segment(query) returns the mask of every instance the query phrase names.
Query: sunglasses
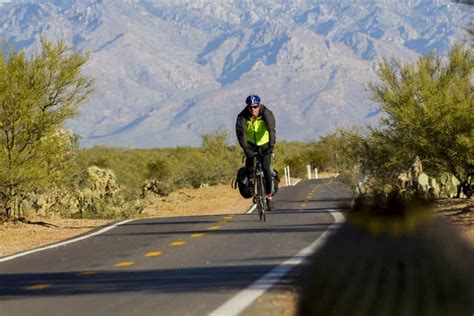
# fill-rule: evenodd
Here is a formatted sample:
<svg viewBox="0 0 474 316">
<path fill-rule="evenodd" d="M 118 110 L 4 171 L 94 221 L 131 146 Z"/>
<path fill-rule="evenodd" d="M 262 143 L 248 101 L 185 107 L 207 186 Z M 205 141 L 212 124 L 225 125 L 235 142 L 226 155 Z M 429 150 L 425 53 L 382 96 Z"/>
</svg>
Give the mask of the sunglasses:
<svg viewBox="0 0 474 316">
<path fill-rule="evenodd" d="M 253 104 L 249 106 L 252 108 L 257 108 L 261 105 L 257 104 Z"/>
</svg>

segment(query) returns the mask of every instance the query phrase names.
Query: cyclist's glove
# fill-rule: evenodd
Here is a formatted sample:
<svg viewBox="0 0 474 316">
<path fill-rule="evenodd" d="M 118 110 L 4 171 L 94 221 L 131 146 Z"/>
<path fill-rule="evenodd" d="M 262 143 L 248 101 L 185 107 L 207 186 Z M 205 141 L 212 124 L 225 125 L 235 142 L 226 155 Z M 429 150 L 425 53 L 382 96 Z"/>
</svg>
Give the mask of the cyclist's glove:
<svg viewBox="0 0 474 316">
<path fill-rule="evenodd" d="M 251 158 L 253 158 L 255 156 L 255 152 L 254 151 L 250 146 L 246 146 L 245 148 L 244 146 L 244 150 L 246 157 Z"/>
<path fill-rule="evenodd" d="M 273 146 L 269 146 L 263 150 L 262 153 L 266 155 L 268 155 L 272 154 L 273 150 Z"/>
</svg>

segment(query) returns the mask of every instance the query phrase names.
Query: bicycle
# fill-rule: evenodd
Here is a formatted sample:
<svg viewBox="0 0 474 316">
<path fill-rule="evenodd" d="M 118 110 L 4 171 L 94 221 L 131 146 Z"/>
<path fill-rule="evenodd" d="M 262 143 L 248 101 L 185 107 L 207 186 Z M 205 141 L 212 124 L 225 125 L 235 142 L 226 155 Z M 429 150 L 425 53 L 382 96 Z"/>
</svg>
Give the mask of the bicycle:
<svg viewBox="0 0 474 316">
<path fill-rule="evenodd" d="M 261 157 L 257 152 L 254 160 L 253 177 L 254 181 L 253 196 L 253 201 L 258 211 L 260 221 L 266 221 L 266 217 L 265 214 L 268 209 L 268 203 L 266 199 L 266 196 L 264 184 L 264 175 L 262 166 Z"/>
</svg>

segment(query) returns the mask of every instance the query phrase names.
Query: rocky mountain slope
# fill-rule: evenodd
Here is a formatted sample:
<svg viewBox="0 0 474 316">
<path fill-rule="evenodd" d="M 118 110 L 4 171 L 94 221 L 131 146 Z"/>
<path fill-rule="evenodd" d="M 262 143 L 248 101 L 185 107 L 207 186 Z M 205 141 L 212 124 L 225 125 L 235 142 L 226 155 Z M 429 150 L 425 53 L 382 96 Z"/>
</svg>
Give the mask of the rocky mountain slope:
<svg viewBox="0 0 474 316">
<path fill-rule="evenodd" d="M 278 139 L 310 140 L 340 127 L 376 122 L 379 114 L 377 105 L 370 101 L 366 88 L 370 81 L 376 80 L 375 69 L 379 58 L 394 56 L 403 60 L 411 60 L 432 50 L 444 54 L 453 42 L 467 36 L 464 28 L 474 16 L 474 8 L 439 0 L 407 0 L 403 1 L 375 0 L 333 1 L 329 0 L 215 1 L 174 0 L 13 0 L 0 6 L 0 36 L 17 49 L 36 50 L 39 36 L 66 39 L 74 49 L 82 52 L 91 51 L 92 55 L 85 71 L 96 79 L 96 92 L 82 108 L 79 116 L 66 124 L 82 137 L 83 146 L 99 145 L 145 147 L 196 145 L 200 143 L 200 135 L 224 128 L 233 132 L 236 114 L 242 109 L 245 96 L 256 92 L 277 116 Z"/>
</svg>

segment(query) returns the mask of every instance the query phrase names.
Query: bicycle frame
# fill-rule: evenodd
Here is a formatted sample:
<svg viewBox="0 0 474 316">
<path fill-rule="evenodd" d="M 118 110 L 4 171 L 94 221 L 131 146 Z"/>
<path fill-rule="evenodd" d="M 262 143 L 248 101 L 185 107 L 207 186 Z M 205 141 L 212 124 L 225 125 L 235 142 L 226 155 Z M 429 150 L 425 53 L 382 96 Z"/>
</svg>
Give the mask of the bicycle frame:
<svg viewBox="0 0 474 316">
<path fill-rule="evenodd" d="M 268 206 L 267 205 L 265 189 L 264 184 L 264 175 L 261 162 L 261 158 L 258 154 L 254 160 L 254 193 L 253 200 L 256 205 L 258 212 L 260 221 L 266 221 L 265 213 Z"/>
</svg>

